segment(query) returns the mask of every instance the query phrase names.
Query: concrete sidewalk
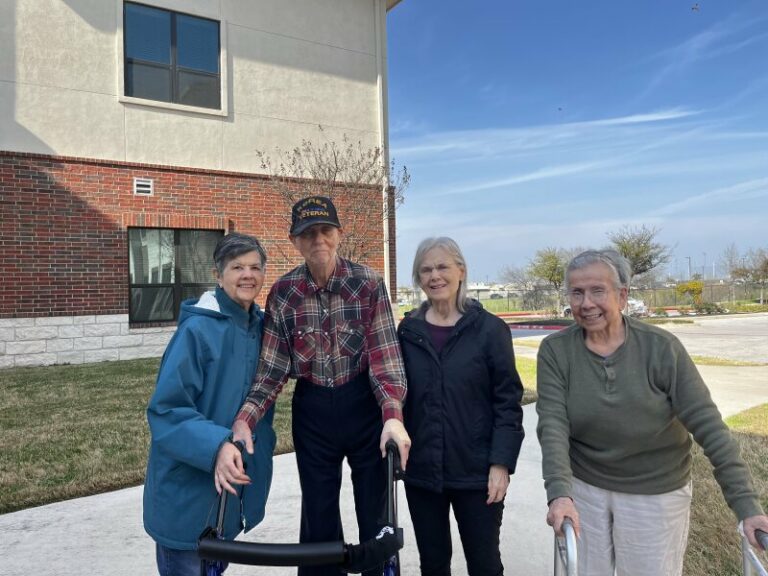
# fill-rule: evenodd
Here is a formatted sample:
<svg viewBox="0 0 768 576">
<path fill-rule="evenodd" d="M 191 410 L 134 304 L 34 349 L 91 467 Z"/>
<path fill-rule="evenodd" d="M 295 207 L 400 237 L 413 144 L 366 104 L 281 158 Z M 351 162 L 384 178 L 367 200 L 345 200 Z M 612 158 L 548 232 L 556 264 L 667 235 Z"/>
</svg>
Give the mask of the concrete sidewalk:
<svg viewBox="0 0 768 576">
<path fill-rule="evenodd" d="M 0 516 L 0 573 L 4 576 L 79 576 L 85 573 L 115 576 L 155 575 L 154 544 L 142 528 L 142 487 L 137 487 L 43 506 Z M 506 500 L 502 536 L 502 558 L 508 574 L 540 575 L 551 574 L 553 570 L 552 531 L 545 523 L 546 501 L 540 470 L 541 455 L 535 433 L 536 417 L 534 405 L 524 406 L 524 424 L 526 436 L 516 472 L 512 477 Z M 242 539 L 267 542 L 298 542 L 300 491 L 293 453 L 275 457 L 275 471 L 265 521 Z M 400 555 L 403 575 L 418 574 L 418 556 L 402 484 L 399 483 L 399 521 L 405 532 L 405 546 Z M 351 485 L 346 467 L 342 494 L 342 513 L 347 541 L 357 542 Z M 293 575 L 297 569 L 232 565 L 225 573 L 230 576 Z M 454 526 L 454 546 L 453 573 L 458 576 L 467 575 L 466 566 L 457 531 Z"/>
</svg>

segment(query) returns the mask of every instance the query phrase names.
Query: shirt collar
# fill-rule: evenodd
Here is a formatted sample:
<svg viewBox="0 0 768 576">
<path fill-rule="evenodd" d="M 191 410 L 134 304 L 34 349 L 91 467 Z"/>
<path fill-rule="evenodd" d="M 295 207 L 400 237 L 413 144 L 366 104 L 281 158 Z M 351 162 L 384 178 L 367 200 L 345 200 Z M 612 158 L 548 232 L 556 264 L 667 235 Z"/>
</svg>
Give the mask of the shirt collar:
<svg viewBox="0 0 768 576">
<path fill-rule="evenodd" d="M 324 289 L 332 293 L 340 293 L 343 286 L 346 280 L 351 274 L 347 261 L 337 256 L 335 267 Z M 310 273 L 308 266 L 305 263 L 305 278 L 308 291 L 316 293 L 323 289 L 317 285 Z"/>
</svg>

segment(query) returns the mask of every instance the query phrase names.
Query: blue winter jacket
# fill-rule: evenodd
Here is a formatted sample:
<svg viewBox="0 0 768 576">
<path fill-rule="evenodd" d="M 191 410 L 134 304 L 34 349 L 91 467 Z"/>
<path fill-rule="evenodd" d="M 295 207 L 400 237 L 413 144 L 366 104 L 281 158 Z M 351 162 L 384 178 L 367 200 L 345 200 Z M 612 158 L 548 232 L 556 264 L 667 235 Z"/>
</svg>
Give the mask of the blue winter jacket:
<svg viewBox="0 0 768 576">
<path fill-rule="evenodd" d="M 155 541 L 167 547 L 182 550 L 196 549 L 198 537 L 207 525 L 215 526 L 218 499 L 214 484 L 213 471 L 220 446 L 230 438 L 232 423 L 249 390 L 257 368 L 262 338 L 263 313 L 254 303 L 249 313 L 229 298 L 220 287 L 214 293 L 206 293 L 198 301 L 188 300 L 182 304 L 178 327 L 163 356 L 154 393 L 147 409 L 151 443 L 144 489 L 144 525 L 147 532 Z M 244 528 L 248 531 L 263 519 L 272 476 L 272 457 L 275 441 L 272 409 L 259 422 L 254 434 L 255 450 L 252 456 L 245 453 L 246 471 L 253 482 L 242 490 L 242 509 L 238 498 L 228 497 L 224 537 L 231 540 Z"/>
</svg>

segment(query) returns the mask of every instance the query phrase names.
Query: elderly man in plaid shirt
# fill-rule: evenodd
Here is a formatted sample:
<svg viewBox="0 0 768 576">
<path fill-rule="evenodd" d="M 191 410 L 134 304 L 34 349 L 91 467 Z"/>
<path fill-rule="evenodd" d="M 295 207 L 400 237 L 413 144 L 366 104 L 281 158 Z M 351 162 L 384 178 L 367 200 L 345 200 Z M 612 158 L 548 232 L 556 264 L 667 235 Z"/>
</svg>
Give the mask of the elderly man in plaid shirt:
<svg viewBox="0 0 768 576">
<path fill-rule="evenodd" d="M 248 453 L 252 451 L 251 430 L 271 405 L 289 377 L 298 379 L 293 398 L 292 430 L 302 493 L 300 542 L 342 541 L 343 537 L 339 507 L 342 462 L 345 456 L 351 469 L 360 542 L 375 537 L 381 526 L 386 488 L 385 445 L 390 438 L 397 443 L 405 469 L 411 441 L 402 423 L 402 406 L 406 393 L 406 378 L 387 291 L 382 279 L 370 268 L 341 258 L 336 254 L 343 233 L 335 207 L 329 198 L 318 196 L 303 199 L 293 206 L 290 239 L 306 261 L 274 283 L 267 300 L 264 335 L 258 373 L 233 426 L 233 440 L 244 440 Z M 223 485 L 249 482 L 237 456 L 218 472 Z M 341 575 L 337 566 L 299 567 L 299 576 Z M 363 574 L 381 574 L 381 570 L 372 570 Z"/>
</svg>

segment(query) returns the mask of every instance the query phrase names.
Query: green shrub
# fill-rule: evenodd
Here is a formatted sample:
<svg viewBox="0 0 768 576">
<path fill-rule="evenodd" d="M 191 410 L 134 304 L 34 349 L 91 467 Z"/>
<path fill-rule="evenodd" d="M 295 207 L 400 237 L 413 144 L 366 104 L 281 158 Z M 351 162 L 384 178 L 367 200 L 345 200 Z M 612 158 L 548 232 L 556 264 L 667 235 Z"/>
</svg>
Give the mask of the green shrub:
<svg viewBox="0 0 768 576">
<path fill-rule="evenodd" d="M 721 314 L 727 311 L 717 303 L 709 302 L 700 302 L 694 304 L 694 309 L 697 314 Z"/>
</svg>

